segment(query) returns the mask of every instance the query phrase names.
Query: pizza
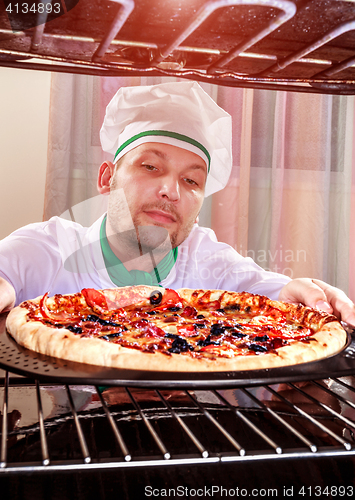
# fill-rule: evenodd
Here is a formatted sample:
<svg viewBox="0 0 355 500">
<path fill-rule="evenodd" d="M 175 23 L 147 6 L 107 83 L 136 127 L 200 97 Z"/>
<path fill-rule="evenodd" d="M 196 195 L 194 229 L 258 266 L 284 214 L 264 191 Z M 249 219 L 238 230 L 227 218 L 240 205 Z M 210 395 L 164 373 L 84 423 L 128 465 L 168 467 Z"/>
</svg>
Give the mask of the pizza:
<svg viewBox="0 0 355 500">
<path fill-rule="evenodd" d="M 266 297 L 245 292 L 241 293 L 220 290 L 166 289 L 141 285 L 104 290 L 84 289 L 79 293 L 49 297 L 48 293 L 36 299 L 25 301 L 9 313 L 6 324 L 8 332 L 20 345 L 37 352 L 58 358 L 89 364 L 122 369 L 147 370 L 174 372 L 195 372 L 263 369 L 298 364 L 328 357 L 343 349 L 347 341 L 346 333 L 335 316 L 303 306 L 274 301 Z"/>
</svg>

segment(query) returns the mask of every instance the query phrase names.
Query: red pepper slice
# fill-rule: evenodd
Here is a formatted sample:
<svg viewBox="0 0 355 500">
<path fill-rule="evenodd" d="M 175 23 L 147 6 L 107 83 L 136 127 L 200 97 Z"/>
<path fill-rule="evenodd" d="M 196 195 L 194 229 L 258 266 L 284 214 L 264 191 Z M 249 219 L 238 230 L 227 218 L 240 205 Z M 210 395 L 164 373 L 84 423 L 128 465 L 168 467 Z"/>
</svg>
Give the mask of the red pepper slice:
<svg viewBox="0 0 355 500">
<path fill-rule="evenodd" d="M 154 307 L 155 310 L 165 310 L 171 307 L 177 307 L 181 308 L 183 306 L 182 299 L 175 290 L 171 289 L 165 289 L 165 292 L 162 298 L 162 300 L 158 307 Z"/>
<path fill-rule="evenodd" d="M 82 289 L 81 293 L 82 293 L 89 307 L 94 308 L 94 307 L 98 307 L 106 310 L 107 308 L 107 302 L 106 298 L 102 293 L 97 290 L 90 288 L 84 288 L 86 289 Z"/>
</svg>

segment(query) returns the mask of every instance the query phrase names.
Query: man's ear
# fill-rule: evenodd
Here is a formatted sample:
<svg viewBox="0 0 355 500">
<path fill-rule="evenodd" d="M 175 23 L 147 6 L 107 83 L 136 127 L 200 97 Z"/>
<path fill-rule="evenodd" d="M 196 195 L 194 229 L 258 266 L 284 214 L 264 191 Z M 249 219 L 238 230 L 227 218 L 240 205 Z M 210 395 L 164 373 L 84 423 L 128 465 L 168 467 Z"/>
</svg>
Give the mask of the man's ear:
<svg viewBox="0 0 355 500">
<path fill-rule="evenodd" d="M 113 176 L 115 168 L 115 167 L 112 162 L 108 161 L 104 161 L 101 165 L 99 169 L 97 185 L 99 193 L 102 194 L 108 194 L 110 193 L 111 183 Z"/>
</svg>

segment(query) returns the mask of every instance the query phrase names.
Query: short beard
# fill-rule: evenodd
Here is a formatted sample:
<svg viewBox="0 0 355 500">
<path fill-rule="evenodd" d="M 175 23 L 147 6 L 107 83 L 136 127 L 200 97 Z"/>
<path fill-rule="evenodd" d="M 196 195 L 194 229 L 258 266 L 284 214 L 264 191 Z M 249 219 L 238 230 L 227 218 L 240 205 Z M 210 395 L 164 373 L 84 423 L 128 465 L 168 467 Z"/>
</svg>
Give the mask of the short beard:
<svg viewBox="0 0 355 500">
<path fill-rule="evenodd" d="M 144 204 L 139 208 L 139 213 L 152 210 L 161 210 L 171 215 L 176 221 L 178 226 L 177 230 L 170 234 L 170 241 L 168 230 L 157 223 L 147 226 L 142 224 L 139 219 L 139 215 L 135 216 L 131 211 L 127 202 L 123 201 L 120 202 L 119 197 L 114 198 L 110 196 L 107 216 L 110 226 L 113 230 L 117 239 L 118 246 L 125 247 L 127 255 L 127 260 L 155 250 L 160 246 L 159 253 L 166 249 L 165 253 L 181 244 L 189 236 L 197 216 L 191 216 L 182 227 L 183 222 L 179 213 L 172 204 L 163 201 Z M 126 217 L 129 210 L 131 217 Z"/>
<path fill-rule="evenodd" d="M 166 255 L 172 248 L 172 247 L 168 231 L 164 228 L 159 226 L 136 226 L 135 228 L 136 236 L 141 256 L 142 255 L 154 251 L 158 249 L 160 254 Z"/>
</svg>

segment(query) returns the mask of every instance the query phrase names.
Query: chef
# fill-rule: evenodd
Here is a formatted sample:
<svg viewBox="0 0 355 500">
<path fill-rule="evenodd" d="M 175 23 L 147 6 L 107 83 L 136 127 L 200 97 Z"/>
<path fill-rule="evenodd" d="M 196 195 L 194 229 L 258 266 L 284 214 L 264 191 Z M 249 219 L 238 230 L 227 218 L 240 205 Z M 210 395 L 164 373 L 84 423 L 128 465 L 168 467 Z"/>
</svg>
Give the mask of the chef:
<svg viewBox="0 0 355 500">
<path fill-rule="evenodd" d="M 291 280 L 284 275 L 264 271 L 252 259 L 243 257 L 227 244 L 218 241 L 212 230 L 198 226 L 197 221 L 204 198 L 224 188 L 227 183 L 232 167 L 231 138 L 231 117 L 212 100 L 196 82 L 181 82 L 120 89 L 109 103 L 100 135 L 103 150 L 113 155 L 113 160 L 104 162 L 100 167 L 98 177 L 98 189 L 100 194 L 109 196 L 107 213 L 89 227 L 84 227 L 75 222 L 56 217 L 42 223 L 31 224 L 16 231 L 0 242 L 0 311 L 10 309 L 22 301 L 46 293 L 74 293 L 84 288 L 107 288 L 143 284 L 173 288 L 225 289 L 266 295 L 271 298 L 308 305 L 336 315 L 351 324 L 355 325 L 355 307 L 345 293 L 321 281 L 304 278 Z"/>
</svg>

